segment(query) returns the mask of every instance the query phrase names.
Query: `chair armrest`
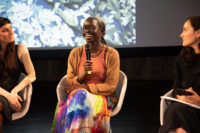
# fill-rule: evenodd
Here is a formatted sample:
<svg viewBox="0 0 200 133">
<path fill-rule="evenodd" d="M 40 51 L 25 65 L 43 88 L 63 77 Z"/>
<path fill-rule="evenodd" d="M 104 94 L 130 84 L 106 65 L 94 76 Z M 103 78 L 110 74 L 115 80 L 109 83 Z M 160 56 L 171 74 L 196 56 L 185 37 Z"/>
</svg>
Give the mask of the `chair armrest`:
<svg viewBox="0 0 200 133">
<path fill-rule="evenodd" d="M 32 89 L 32 84 L 30 84 L 19 93 L 21 93 L 20 95 L 22 96 L 23 100 L 22 105 L 22 109 L 20 111 L 16 112 L 15 111 L 12 115 L 12 120 L 15 120 L 21 118 L 26 115 L 27 111 L 28 112 L 31 100 L 33 88 Z"/>
<path fill-rule="evenodd" d="M 116 106 L 113 108 L 111 116 L 114 116 L 119 113 L 120 109 L 121 110 L 125 95 L 127 87 L 127 78 L 125 74 L 125 73 L 120 70 L 120 72 L 118 84 L 116 88 L 116 93 L 118 101 Z"/>
<path fill-rule="evenodd" d="M 168 108 L 169 104 L 167 104 L 166 100 L 162 98 L 160 102 L 160 124 L 163 125 L 164 117 L 165 110 Z M 173 89 L 172 89 L 163 96 L 171 96 L 172 94 Z"/>
<path fill-rule="evenodd" d="M 66 84 L 66 79 L 67 75 L 65 75 L 65 77 L 64 75 L 58 84 L 56 89 L 57 93 L 58 102 L 65 101 L 66 101 L 67 97 L 67 93 L 63 90 L 65 89 L 67 85 Z"/>
<path fill-rule="evenodd" d="M 19 93 L 21 93 L 20 96 L 24 99 L 22 100 L 26 100 L 28 96 L 28 89 L 32 88 L 31 87 L 31 84 L 27 85 L 29 86 L 25 86 L 27 87 L 25 88 Z"/>
<path fill-rule="evenodd" d="M 24 100 L 28 99 L 27 98 L 27 91 L 28 85 L 27 87 L 23 89 L 23 90 L 19 92 L 19 94 L 22 98 Z M 24 73 L 20 73 L 18 81 L 19 84 L 26 76 Z"/>
</svg>

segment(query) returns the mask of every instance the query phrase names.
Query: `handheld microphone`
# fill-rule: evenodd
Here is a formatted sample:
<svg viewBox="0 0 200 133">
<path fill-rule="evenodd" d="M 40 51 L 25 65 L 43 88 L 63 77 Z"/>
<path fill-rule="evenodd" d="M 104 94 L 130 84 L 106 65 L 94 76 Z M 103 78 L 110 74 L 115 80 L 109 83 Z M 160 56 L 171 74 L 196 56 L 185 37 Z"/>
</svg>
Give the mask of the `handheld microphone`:
<svg viewBox="0 0 200 133">
<path fill-rule="evenodd" d="M 90 48 L 89 44 L 86 44 L 85 48 L 86 54 L 86 58 L 87 60 L 91 60 L 90 55 Z M 90 70 L 86 73 L 91 74 L 91 70 Z"/>
</svg>

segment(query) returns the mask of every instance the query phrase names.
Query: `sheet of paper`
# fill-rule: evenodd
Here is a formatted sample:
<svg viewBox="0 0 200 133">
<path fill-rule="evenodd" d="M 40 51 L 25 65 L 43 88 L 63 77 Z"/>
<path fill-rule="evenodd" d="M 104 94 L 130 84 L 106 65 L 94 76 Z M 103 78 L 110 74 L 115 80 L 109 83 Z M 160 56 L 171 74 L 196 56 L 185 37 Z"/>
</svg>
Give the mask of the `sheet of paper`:
<svg viewBox="0 0 200 133">
<path fill-rule="evenodd" d="M 200 109 L 200 106 L 198 106 L 194 104 L 189 103 L 179 100 L 179 99 L 167 96 L 161 96 L 162 99 L 170 100 L 182 103 L 195 108 Z"/>
</svg>

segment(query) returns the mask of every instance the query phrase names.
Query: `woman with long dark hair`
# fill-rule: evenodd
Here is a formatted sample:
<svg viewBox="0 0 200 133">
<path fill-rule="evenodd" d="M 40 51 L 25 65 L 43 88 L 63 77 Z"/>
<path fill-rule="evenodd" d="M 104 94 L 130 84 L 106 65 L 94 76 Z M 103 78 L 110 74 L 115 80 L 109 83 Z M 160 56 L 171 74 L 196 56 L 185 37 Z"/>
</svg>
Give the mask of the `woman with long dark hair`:
<svg viewBox="0 0 200 133">
<path fill-rule="evenodd" d="M 180 36 L 182 39 L 183 43 L 183 47 L 180 53 L 180 54 L 177 58 L 175 65 L 175 75 L 172 95 L 180 100 L 193 104 L 200 106 L 200 16 L 193 16 L 188 18 L 184 24 L 183 29 L 183 31 Z M 200 131 L 200 110 L 178 102 L 173 102 L 167 109 L 165 112 L 164 120 L 164 124 L 160 129 L 160 133 L 199 133 Z"/>
<path fill-rule="evenodd" d="M 0 133 L 2 132 L 2 126 L 4 122 L 10 122 L 12 119 L 12 113 L 21 110 L 21 102 L 24 100 L 19 96 L 19 92 L 23 90 L 28 84 L 32 83 L 36 79 L 35 75 L 35 71 L 29 54 L 28 50 L 24 45 L 20 44 L 21 45 L 16 45 L 14 42 L 14 32 L 12 28 L 10 20 L 6 18 L 2 17 L 0 17 Z M 19 76 L 21 72 L 24 66 L 27 75 L 19 84 L 18 82 Z"/>
</svg>

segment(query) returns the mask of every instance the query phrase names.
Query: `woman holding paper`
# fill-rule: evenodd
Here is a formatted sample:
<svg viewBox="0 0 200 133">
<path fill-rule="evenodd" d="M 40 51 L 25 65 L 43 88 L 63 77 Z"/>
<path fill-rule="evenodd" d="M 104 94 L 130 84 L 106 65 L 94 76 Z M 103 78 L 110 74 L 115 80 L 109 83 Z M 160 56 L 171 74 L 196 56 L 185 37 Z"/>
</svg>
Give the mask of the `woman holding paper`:
<svg viewBox="0 0 200 133">
<path fill-rule="evenodd" d="M 189 18 L 188 18 L 184 24 L 183 29 L 183 31 L 180 36 L 182 38 L 183 44 L 183 48 L 180 53 L 180 54 L 177 58 L 175 65 L 175 75 L 172 96 L 178 98 L 178 99 L 195 105 L 200 106 L 200 16 L 193 16 Z M 188 105 L 177 102 L 173 102 L 167 109 L 165 112 L 164 121 L 164 125 L 160 128 L 159 132 L 162 133 L 200 133 L 200 109 L 195 108 L 188 106 Z"/>
<path fill-rule="evenodd" d="M 102 19 L 98 17 L 90 17 L 85 20 L 83 25 L 82 32 L 87 44 L 73 49 L 70 54 L 68 59 L 67 80 L 66 79 L 67 87 L 65 90 L 68 95 L 67 101 L 60 102 L 56 114 L 56 127 L 53 127 L 54 132 L 58 133 L 73 132 L 79 132 L 110 133 L 110 118 L 112 109 L 116 102 L 115 88 L 116 88 L 118 82 L 120 65 L 119 62 L 119 54 L 115 49 L 105 45 L 104 34 L 105 36 L 105 25 Z M 89 52 L 91 59 L 87 57 Z"/>
</svg>

